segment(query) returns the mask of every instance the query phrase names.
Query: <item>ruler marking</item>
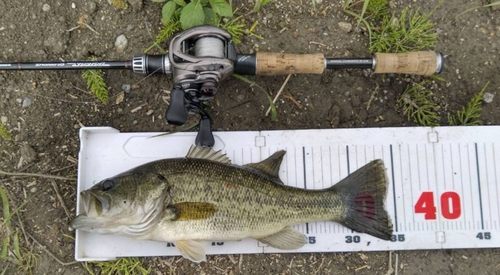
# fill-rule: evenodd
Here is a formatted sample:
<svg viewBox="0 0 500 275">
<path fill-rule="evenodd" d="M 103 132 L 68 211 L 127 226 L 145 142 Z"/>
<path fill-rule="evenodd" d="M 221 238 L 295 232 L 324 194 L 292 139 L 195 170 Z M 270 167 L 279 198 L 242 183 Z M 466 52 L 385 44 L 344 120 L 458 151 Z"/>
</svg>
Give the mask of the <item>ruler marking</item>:
<svg viewBox="0 0 500 275">
<path fill-rule="evenodd" d="M 412 171 L 411 167 L 412 167 L 411 163 L 411 159 L 410 154 L 411 153 L 409 143 L 408 146 L 408 159 L 410 174 L 410 198 L 414 198 L 413 195 L 413 187 L 412 189 L 413 184 L 412 174 L 411 170 Z M 419 163 L 418 158 L 418 145 L 414 145 L 416 146 L 417 162 L 417 166 L 418 168 Z M 411 214 L 413 223 L 415 222 L 415 215 L 412 215 Z M 417 168 L 417 174 L 418 176 L 419 171 Z M 420 179 L 419 182 L 419 187 L 420 185 Z M 405 215 L 406 217 L 406 213 L 405 211 Z"/>
<path fill-rule="evenodd" d="M 418 180 L 418 184 L 419 190 L 423 190 L 422 189 L 420 185 L 420 184 L 422 181 L 420 179 L 420 163 L 419 158 L 420 160 L 418 153 L 418 144 L 415 144 L 415 145 L 417 152 L 417 168 Z M 413 188 L 410 187 L 410 198 L 414 198 L 413 195 Z M 413 220 L 413 223 L 415 223 L 415 215 L 411 215 Z M 413 186 L 413 185 L 414 184 L 410 185 Z"/>
<path fill-rule="evenodd" d="M 487 153 L 486 147 L 486 143 L 483 143 L 484 151 L 485 169 L 486 181 L 487 193 L 488 195 L 491 194 L 490 191 L 489 185 L 490 179 L 489 181 L 488 165 Z M 489 218 L 490 216 L 489 221 L 491 221 L 493 220 L 492 213 L 491 209 L 492 209 L 491 201 L 493 201 L 488 197 L 488 202 Z M 489 228 L 488 225 L 488 221 L 486 221 L 486 227 Z"/>
<path fill-rule="evenodd" d="M 428 155 L 428 146 L 426 143 L 425 148 L 425 157 L 426 173 L 427 177 L 428 187 L 430 187 L 431 180 L 430 177 L 429 169 L 429 165 L 427 161 L 429 156 Z M 436 167 L 436 163 L 434 150 L 434 146 L 431 147 L 431 148 L 433 151 L 433 153 L 434 167 Z M 436 173 L 435 173 L 436 175 L 438 174 Z"/>
<path fill-rule="evenodd" d="M 358 151 L 358 147 L 360 146 L 356 145 L 355 144 L 354 149 L 355 153 L 354 151 L 355 161 L 356 167 L 354 167 L 354 171 L 356 171 L 358 169 L 359 165 Z"/>
<path fill-rule="evenodd" d="M 346 149 L 347 165 L 347 171 L 349 176 L 350 174 L 350 165 L 349 160 L 350 162 L 349 157 L 349 147 L 350 146 L 346 145 Z"/>
<path fill-rule="evenodd" d="M 467 218 L 467 211 L 464 211 L 464 225 L 467 229 L 467 222 L 469 221 Z M 461 203 L 462 209 L 466 210 L 465 205 L 465 200 L 463 199 L 462 198 Z M 463 180 L 461 186 L 462 192 L 462 196 L 466 196 L 466 194 L 464 192 L 464 187 Z M 455 186 L 455 177 L 453 177 L 453 166 L 452 169 L 452 174 L 453 186 Z M 470 228 L 470 221 L 469 223 L 469 230 Z M 453 157 L 452 154 L 449 156 Z M 460 148 L 460 143 L 459 146 L 458 144 L 459 148 Z M 451 143 L 450 146 L 451 148 Z M 462 179 L 462 174 L 461 177 Z M 461 172 L 461 169 L 460 170 Z"/>
<path fill-rule="evenodd" d="M 284 159 L 285 161 L 286 172 L 285 170 L 286 176 L 285 174 L 286 178 L 286 182 L 289 184 L 290 183 L 289 176 L 289 171 L 287 171 L 291 169 L 288 169 L 288 162 L 289 154 L 286 154 Z M 288 151 L 288 148 L 286 148 L 286 151 Z"/>
<path fill-rule="evenodd" d="M 320 146 L 320 152 L 321 166 L 320 164 L 321 170 L 321 174 L 322 186 L 323 190 L 325 188 L 324 184 L 325 184 L 324 178 L 323 167 L 323 146 Z"/>
<path fill-rule="evenodd" d="M 483 209 L 482 202 L 481 183 L 480 176 L 479 159 L 478 152 L 477 143 L 475 143 L 475 153 L 476 163 L 477 175 L 478 187 L 479 193 L 478 191 L 479 197 L 480 216 L 481 220 L 481 229 L 484 230 L 484 226 Z"/>
<path fill-rule="evenodd" d="M 295 170 L 294 168 L 295 172 L 295 181 L 296 181 L 295 185 L 298 186 L 299 181 L 298 180 L 298 170 L 299 172 L 297 161 L 297 149 L 294 145 L 293 149 L 294 147 L 294 160 Z M 305 171 L 304 172 L 305 174 Z"/>
<path fill-rule="evenodd" d="M 339 179 L 343 178 L 342 177 L 341 161 L 340 160 L 340 150 L 341 152 L 340 146 L 337 146 L 337 160 L 339 175 Z"/>
<path fill-rule="evenodd" d="M 463 171 L 464 171 L 462 163 L 462 148 L 459 142 L 458 147 L 458 161 L 460 173 L 460 180 L 462 184 L 462 193 L 465 197 L 465 193 L 463 191 L 464 185 L 465 187 L 464 175 Z M 472 222 L 476 221 L 475 220 L 474 213 L 474 203 L 472 197 L 471 198 L 471 204 L 469 207 L 473 210 L 471 211 L 472 217 Z M 469 225 L 469 229 L 474 229 L 474 227 L 471 227 L 471 222 L 469 219 L 468 223 Z M 466 193 L 469 197 L 472 192 L 472 186 L 470 192 Z M 469 183 L 472 185 L 471 181 L 469 178 Z M 464 214 L 464 215 L 467 220 L 467 215 Z M 464 203 L 465 205 L 465 201 L 464 199 Z M 465 206 L 464 209 L 466 209 Z"/>
<path fill-rule="evenodd" d="M 304 189 L 307 189 L 306 171 L 306 161 L 305 152 L 305 148 L 303 145 L 302 149 L 303 163 L 303 169 L 304 173 L 303 177 L 304 181 Z M 309 225 L 310 224 L 306 223 L 306 234 L 309 234 Z"/>
<path fill-rule="evenodd" d="M 437 177 L 437 172 L 436 165 L 437 167 L 436 160 L 436 147 L 432 145 L 432 153 L 431 157 L 432 159 L 430 162 L 433 164 L 431 166 L 435 169 L 433 170 L 434 174 L 433 176 L 434 180 L 434 185 L 432 189 L 430 187 L 431 180 L 428 184 L 430 190 L 434 190 L 434 188 L 436 188 L 436 192 L 439 192 L 439 185 L 437 184 L 439 181 Z M 441 216 L 437 214 L 436 217 L 436 221 L 432 223 L 431 228 L 435 231 L 442 231 L 441 228 Z M 427 165 L 427 170 L 429 170 L 429 165 Z M 434 195 L 433 194 L 432 199 L 434 199 Z M 441 249 L 443 245 L 441 243 Z M 438 210 L 439 208 L 435 209 Z M 439 194 L 438 197 L 439 199 Z"/>
<path fill-rule="evenodd" d="M 495 146 L 494 142 L 492 145 L 493 149 L 492 151 L 493 153 L 494 174 L 495 182 L 496 193 L 494 193 L 498 195 L 497 196 L 500 194 L 498 190 L 498 186 L 499 184 L 497 176 L 497 171 L 498 167 L 496 164 Z M 498 212 L 496 213 L 500 214 L 500 204 L 498 199 L 496 200 L 497 204 L 497 208 Z M 498 215 L 497 218 L 498 220 Z"/>
<path fill-rule="evenodd" d="M 329 148 L 329 160 L 330 176 L 330 185 L 331 185 L 335 184 L 333 182 L 333 172 L 332 161 L 331 150 L 331 146 L 327 147 Z"/>
<path fill-rule="evenodd" d="M 401 145 L 399 145 L 400 152 L 399 157 L 399 164 L 401 168 L 401 175 L 403 178 L 403 168 L 402 151 L 403 149 Z M 403 220 L 402 224 L 404 225 L 404 231 L 407 231 L 406 226 L 406 215 L 405 211 L 402 211 L 403 216 Z M 403 203 L 402 201 L 402 205 L 406 205 L 405 202 L 405 191 L 403 187 L 401 190 L 402 194 L 401 196 Z M 411 169 L 410 171 L 410 183 L 411 181 Z M 408 153 L 408 160 L 409 158 L 409 151 Z M 410 168 L 409 166 L 408 168 Z"/>
<path fill-rule="evenodd" d="M 393 201 L 394 213 L 394 217 L 395 223 L 394 221 L 395 227 L 395 231 L 398 232 L 398 228 L 397 211 L 396 204 L 397 206 L 395 188 L 395 184 L 394 167 L 393 154 L 392 143 L 390 146 L 390 153 L 391 167 L 392 181 Z"/>
</svg>

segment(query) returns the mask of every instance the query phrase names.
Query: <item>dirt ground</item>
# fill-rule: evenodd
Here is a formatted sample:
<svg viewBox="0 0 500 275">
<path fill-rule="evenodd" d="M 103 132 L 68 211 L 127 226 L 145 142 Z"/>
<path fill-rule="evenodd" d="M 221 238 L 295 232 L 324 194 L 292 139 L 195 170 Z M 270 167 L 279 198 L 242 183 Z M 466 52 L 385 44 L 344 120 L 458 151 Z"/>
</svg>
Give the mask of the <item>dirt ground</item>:
<svg viewBox="0 0 500 275">
<path fill-rule="evenodd" d="M 170 130 L 163 117 L 167 105 L 162 99 L 171 88 L 169 76 L 154 76 L 146 79 L 129 71 L 106 71 L 105 77 L 110 93 L 110 104 L 104 105 L 87 92 L 81 71 L 36 71 L 10 72 L 0 71 L 0 115 L 3 123 L 12 133 L 12 143 L 0 139 L 0 170 L 76 176 L 79 146 L 78 133 L 80 126 L 112 126 L 124 132 L 152 132 Z M 264 115 L 268 105 L 263 93 L 232 77 L 220 85 L 220 91 L 209 110 L 214 120 L 214 130 L 225 131 L 406 126 L 413 125 L 396 106 L 396 101 L 410 82 L 418 82 L 422 78 L 403 75 L 375 75 L 361 70 L 327 71 L 322 75 L 293 75 L 285 90 L 304 106 L 301 110 L 290 100 L 282 97 L 277 103 L 278 121 L 274 122 Z M 87 60 L 94 56 L 101 60 L 127 60 L 148 48 L 160 27 L 161 5 L 148 0 L 130 0 L 130 7 L 122 12 L 104 0 L 72 0 L 22 1 L 0 0 L 0 62 L 32 61 Z M 445 0 L 445 4 L 431 16 L 440 38 L 436 50 L 445 54 L 444 82 L 433 81 L 434 100 L 439 104 L 443 125 L 447 125 L 446 114 L 458 110 L 490 80 L 487 92 L 496 95 L 491 103 L 483 103 L 481 120 L 484 125 L 500 125 L 500 8 L 483 8 L 456 18 L 457 14 L 469 7 L 486 4 L 483 0 Z M 347 33 L 337 26 L 339 22 L 356 23 L 355 19 L 344 14 L 341 8 L 343 1 L 317 1 L 315 11 L 311 1 L 301 0 L 280 1 L 275 0 L 259 12 L 245 17 L 247 27 L 259 19 L 256 31 L 264 40 L 245 36 L 237 47 L 239 52 L 247 53 L 258 47 L 260 51 L 280 51 L 294 53 L 308 53 L 321 52 L 330 57 L 369 57 L 367 34 L 355 31 Z M 198 265 L 179 258 L 153 258 L 144 260 L 156 273 L 203 274 L 387 274 L 389 267 L 389 252 L 337 253 L 262 255 L 244 255 L 239 265 L 240 255 L 234 255 L 236 264 L 227 256 L 210 256 L 208 262 Z M 18 206 L 27 201 L 19 215 L 26 230 L 63 262 L 73 262 L 74 246 L 68 226 L 69 218 L 55 192 L 54 183 L 72 215 L 76 202 L 76 186 L 74 182 L 37 178 L 2 177 L 0 181 L 9 192 L 12 205 Z M 392 255 L 392 264 L 398 254 L 398 274 L 500 274 L 500 249 L 463 250 L 396 251 Z M 41 255 L 40 263 L 33 274 L 88 274 L 81 264 L 62 265 L 36 245 L 34 251 Z M 267 77 L 248 77 L 274 95 L 285 80 L 285 76 Z M 437 4 L 438 0 L 391 1 L 397 11 L 408 5 L 428 12 Z M 117 52 L 114 45 L 116 38 L 123 34 L 128 38 L 128 44 L 124 52 Z M 233 1 L 243 15 L 251 9 L 253 1 Z M 134 85 L 132 91 L 125 93 L 124 101 L 116 105 L 116 99 L 124 84 Z M 67 31 L 76 26 L 81 15 L 89 16 L 85 22 L 98 33 L 85 28 Z M 374 97 L 368 110 L 365 105 Z"/>
</svg>

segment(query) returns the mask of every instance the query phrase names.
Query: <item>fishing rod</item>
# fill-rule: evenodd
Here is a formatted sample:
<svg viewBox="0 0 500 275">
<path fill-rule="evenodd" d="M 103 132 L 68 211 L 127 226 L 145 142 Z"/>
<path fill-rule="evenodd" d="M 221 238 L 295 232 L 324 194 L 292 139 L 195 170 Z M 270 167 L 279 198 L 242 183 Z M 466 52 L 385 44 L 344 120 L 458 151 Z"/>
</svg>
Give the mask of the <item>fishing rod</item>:
<svg viewBox="0 0 500 275">
<path fill-rule="evenodd" d="M 202 101 L 213 99 L 217 92 L 217 88 L 219 83 L 234 73 L 242 75 L 257 75 L 322 74 L 324 70 L 347 69 L 371 69 L 376 73 L 391 73 L 421 75 L 439 74 L 443 70 L 444 59 L 442 54 L 430 51 L 424 51 L 394 54 L 390 53 L 376 53 L 373 57 L 365 58 L 325 58 L 322 53 L 306 54 L 293 54 L 260 52 L 253 54 L 243 54 L 237 53 L 229 33 L 219 28 L 211 26 L 198 26 L 180 33 L 171 40 L 168 54 L 162 55 L 143 55 L 135 56 L 132 60 L 120 61 L 78 61 L 56 62 L 28 62 L 0 63 L 0 70 L 77 70 L 88 69 L 117 70 L 129 69 L 136 73 L 145 75 L 156 74 L 168 74 L 173 76 L 173 88 L 170 95 L 170 103 L 165 116 L 167 123 L 175 125 L 185 125 L 188 114 L 199 114 L 200 118 L 198 134 L 195 141 L 196 145 L 212 147 L 215 143 L 211 130 L 211 120 L 208 114 L 202 107 Z"/>
</svg>

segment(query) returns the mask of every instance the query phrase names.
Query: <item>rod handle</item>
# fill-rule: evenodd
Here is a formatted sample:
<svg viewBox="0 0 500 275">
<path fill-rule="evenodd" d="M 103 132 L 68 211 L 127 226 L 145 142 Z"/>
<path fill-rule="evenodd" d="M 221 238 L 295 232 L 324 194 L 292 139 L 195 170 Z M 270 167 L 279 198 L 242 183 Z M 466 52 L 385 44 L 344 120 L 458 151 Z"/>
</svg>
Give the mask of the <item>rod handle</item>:
<svg viewBox="0 0 500 275">
<path fill-rule="evenodd" d="M 280 53 L 258 52 L 256 55 L 256 75 L 268 75 L 266 76 L 275 75 L 300 74 L 322 74 L 325 67 L 325 60 L 324 55 L 320 53 L 310 54 L 290 54 Z"/>
<path fill-rule="evenodd" d="M 425 75 L 439 74 L 443 67 L 444 58 L 441 53 L 437 53 L 432 51 L 416 51 L 418 52 L 400 53 L 375 53 L 375 73 L 395 73 L 402 74 Z"/>
</svg>

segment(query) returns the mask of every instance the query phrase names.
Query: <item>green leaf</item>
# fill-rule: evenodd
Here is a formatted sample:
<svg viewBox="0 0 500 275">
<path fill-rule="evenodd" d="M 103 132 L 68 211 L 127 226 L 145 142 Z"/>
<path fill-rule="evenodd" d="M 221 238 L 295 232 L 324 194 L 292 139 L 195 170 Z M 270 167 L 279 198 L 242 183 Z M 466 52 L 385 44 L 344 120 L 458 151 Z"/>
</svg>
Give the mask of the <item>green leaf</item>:
<svg viewBox="0 0 500 275">
<path fill-rule="evenodd" d="M 169 1 L 163 6 L 162 11 L 162 18 L 163 24 L 165 24 L 171 21 L 177 6 L 175 2 Z"/>
<path fill-rule="evenodd" d="M 271 2 L 273 0 L 256 0 L 255 3 L 253 11 L 255 12 L 259 12 L 261 8 Z M 313 0 L 313 4 L 315 3 Z"/>
<path fill-rule="evenodd" d="M 173 0 L 173 2 L 174 2 L 178 5 L 182 7 L 185 7 L 187 5 L 185 1 L 183 0 Z"/>
<path fill-rule="evenodd" d="M 217 14 L 224 17 L 232 17 L 233 15 L 232 9 L 230 5 L 224 0 L 209 0 L 210 4 L 211 4 L 212 8 L 215 12 Z"/>
<path fill-rule="evenodd" d="M 200 2 L 203 7 L 207 6 L 207 5 L 209 1 L 210 0 L 200 0 Z"/>
<path fill-rule="evenodd" d="M 166 1 L 168 0 L 152 0 L 152 2 L 161 3 Z"/>
<path fill-rule="evenodd" d="M 182 28 L 183 29 L 187 29 L 192 27 L 201 25 L 204 23 L 205 19 L 205 15 L 202 7 L 199 1 L 192 1 L 183 8 L 181 13 L 180 20 Z"/>
<path fill-rule="evenodd" d="M 212 9 L 207 7 L 203 7 L 203 9 L 205 17 L 205 22 L 203 23 L 210 25 L 217 25 L 219 19 L 217 15 Z"/>
<path fill-rule="evenodd" d="M 275 105 L 272 99 L 268 96 L 268 99 L 271 109 L 270 113 L 271 117 L 271 121 L 277 121 L 277 113 Z"/>
</svg>

